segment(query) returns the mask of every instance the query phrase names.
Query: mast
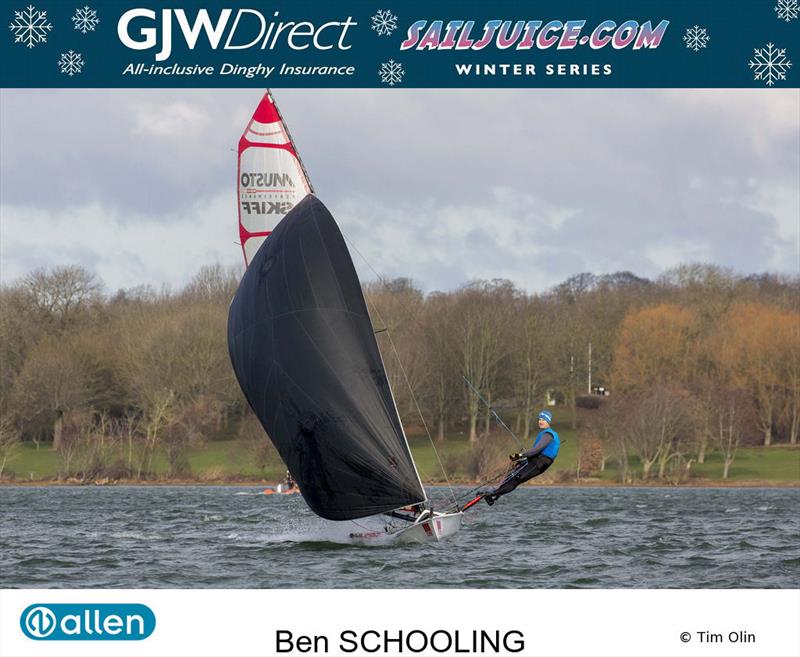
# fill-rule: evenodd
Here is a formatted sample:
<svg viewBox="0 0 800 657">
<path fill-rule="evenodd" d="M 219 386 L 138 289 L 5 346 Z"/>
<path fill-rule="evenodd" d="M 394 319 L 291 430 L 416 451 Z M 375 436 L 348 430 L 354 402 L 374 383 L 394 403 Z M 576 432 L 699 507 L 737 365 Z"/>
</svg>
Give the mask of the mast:
<svg viewBox="0 0 800 657">
<path fill-rule="evenodd" d="M 300 165 L 302 171 L 305 177 L 309 193 L 315 193 L 310 177 L 308 175 L 307 170 L 300 155 L 287 124 L 283 118 L 278 105 L 275 101 L 269 88 L 266 90 L 266 96 L 272 103 L 291 146 Z"/>
</svg>

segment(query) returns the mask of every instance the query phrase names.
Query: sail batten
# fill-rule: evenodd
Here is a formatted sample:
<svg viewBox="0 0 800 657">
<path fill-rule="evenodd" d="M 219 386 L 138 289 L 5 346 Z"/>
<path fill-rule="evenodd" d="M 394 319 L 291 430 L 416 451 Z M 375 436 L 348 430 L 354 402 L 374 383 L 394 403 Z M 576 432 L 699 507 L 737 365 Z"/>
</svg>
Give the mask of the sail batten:
<svg viewBox="0 0 800 657">
<path fill-rule="evenodd" d="M 292 209 L 253 256 L 229 312 L 229 348 L 236 376 L 251 406 L 298 483 L 309 506 L 321 517 L 340 520 L 364 517 L 424 501 L 425 495 L 406 440 L 356 272 L 343 238 L 331 214 L 315 196 L 309 194 Z"/>
</svg>

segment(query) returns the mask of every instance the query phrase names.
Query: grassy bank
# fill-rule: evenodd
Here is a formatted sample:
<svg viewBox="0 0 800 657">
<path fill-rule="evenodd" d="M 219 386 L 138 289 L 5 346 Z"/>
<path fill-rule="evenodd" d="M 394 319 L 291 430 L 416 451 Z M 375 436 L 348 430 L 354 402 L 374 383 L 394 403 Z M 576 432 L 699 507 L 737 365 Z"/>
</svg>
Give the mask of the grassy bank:
<svg viewBox="0 0 800 657">
<path fill-rule="evenodd" d="M 751 447 L 740 449 L 726 481 L 722 479 L 722 456 L 712 451 L 703 464 L 693 463 L 687 483 L 716 485 L 724 483 L 737 484 L 759 483 L 766 485 L 800 485 L 800 448 L 774 446 L 769 448 Z M 209 441 L 192 449 L 189 455 L 190 472 L 181 477 L 180 481 L 220 482 L 227 481 L 276 481 L 281 479 L 285 470 L 279 459 L 275 458 L 264 468 L 257 467 L 251 446 L 240 440 Z M 472 464 L 470 444 L 462 434 L 454 434 L 434 448 L 425 436 L 411 436 L 410 442 L 421 476 L 428 483 L 437 483 L 443 480 L 440 458 L 452 483 L 473 482 L 476 478 Z M 37 448 L 31 442 L 20 445 L 6 465 L 3 482 L 53 481 L 58 479 L 61 465 L 59 455 L 45 442 Z M 574 483 L 580 441 L 571 429 L 559 428 L 564 441 L 559 458 L 543 479 L 551 482 Z M 597 484 L 613 484 L 620 479 L 615 462 L 609 461 L 605 470 L 592 474 L 591 481 Z M 157 453 L 153 465 L 154 480 L 168 480 L 168 463 L 164 453 Z M 498 441 L 497 452 L 515 451 L 512 442 L 497 434 L 489 439 Z M 639 478 L 640 468 L 636 459 L 631 459 L 631 468 L 635 478 Z"/>
</svg>

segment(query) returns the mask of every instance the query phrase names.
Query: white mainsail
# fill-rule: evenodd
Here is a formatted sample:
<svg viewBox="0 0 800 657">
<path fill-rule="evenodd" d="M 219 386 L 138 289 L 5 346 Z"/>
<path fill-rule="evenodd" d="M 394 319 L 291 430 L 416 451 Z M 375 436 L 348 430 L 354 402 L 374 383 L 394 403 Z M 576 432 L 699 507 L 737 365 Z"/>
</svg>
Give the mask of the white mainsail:
<svg viewBox="0 0 800 657">
<path fill-rule="evenodd" d="M 313 190 L 298 154 L 277 107 L 268 91 L 264 95 L 239 141 L 238 150 L 238 177 L 237 186 L 239 206 L 239 234 L 246 266 L 249 264 L 259 247 L 281 219 L 301 200 Z"/>
</svg>

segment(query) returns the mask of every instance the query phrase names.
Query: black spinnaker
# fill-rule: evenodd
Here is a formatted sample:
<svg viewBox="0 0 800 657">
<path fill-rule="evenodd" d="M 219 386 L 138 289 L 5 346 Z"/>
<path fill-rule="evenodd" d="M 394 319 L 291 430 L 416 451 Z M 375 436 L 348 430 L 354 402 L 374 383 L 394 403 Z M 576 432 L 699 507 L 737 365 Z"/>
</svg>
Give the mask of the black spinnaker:
<svg viewBox="0 0 800 657">
<path fill-rule="evenodd" d="M 325 519 L 344 520 L 360 518 L 424 501 L 425 495 L 400 422 L 356 272 L 341 233 L 327 208 L 314 195 L 308 195 L 285 216 L 253 257 L 229 310 L 228 343 L 233 367 L 244 394 L 295 479 L 311 509 Z"/>
</svg>

